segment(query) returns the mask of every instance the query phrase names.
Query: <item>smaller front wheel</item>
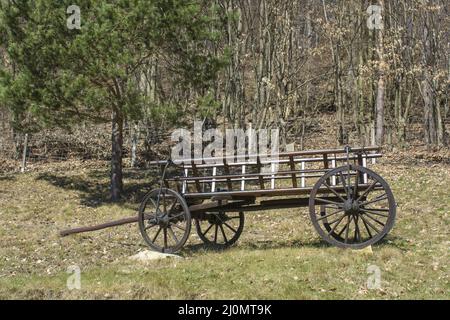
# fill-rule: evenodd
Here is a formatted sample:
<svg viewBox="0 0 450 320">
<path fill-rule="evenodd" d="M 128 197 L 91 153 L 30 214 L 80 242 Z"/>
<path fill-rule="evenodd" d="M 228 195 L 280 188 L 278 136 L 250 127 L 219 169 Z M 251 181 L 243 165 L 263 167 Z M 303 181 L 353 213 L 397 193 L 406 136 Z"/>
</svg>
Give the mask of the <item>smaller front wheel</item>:
<svg viewBox="0 0 450 320">
<path fill-rule="evenodd" d="M 230 247 L 239 239 L 244 227 L 244 213 L 242 212 L 236 214 L 221 212 L 217 213 L 206 213 L 203 220 L 195 219 L 197 233 L 202 241 L 209 246 L 220 249 L 224 249 Z"/>
<path fill-rule="evenodd" d="M 162 188 L 153 190 L 146 195 L 139 209 L 138 222 L 140 231 L 146 243 L 153 249 L 159 252 L 166 253 L 173 253 L 181 249 L 186 242 L 189 236 L 191 228 L 191 215 L 185 200 L 179 193 L 169 189 Z"/>
</svg>

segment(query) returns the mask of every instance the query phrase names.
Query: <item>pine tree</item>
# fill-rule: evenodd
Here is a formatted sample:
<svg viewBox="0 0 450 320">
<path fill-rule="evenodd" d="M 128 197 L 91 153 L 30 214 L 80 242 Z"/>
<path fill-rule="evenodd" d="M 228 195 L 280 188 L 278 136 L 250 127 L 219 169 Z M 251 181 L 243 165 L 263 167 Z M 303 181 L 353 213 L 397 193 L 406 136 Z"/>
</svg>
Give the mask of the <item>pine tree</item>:
<svg viewBox="0 0 450 320">
<path fill-rule="evenodd" d="M 136 72 L 155 55 L 166 55 L 172 63 L 172 72 L 184 82 L 197 87 L 207 87 L 223 65 L 223 61 L 204 49 L 218 38 L 212 27 L 218 20 L 208 1 L 194 0 L 120 0 L 108 1 L 78 0 L 81 29 L 67 27 L 69 22 L 73 24 L 71 12 L 67 10 L 72 1 L 54 1 L 50 0 L 20 1 L 2 0 L 0 4 L 0 47 L 6 48 L 7 55 L 13 68 L 0 70 L 0 100 L 12 110 L 17 127 L 30 125 L 30 119 L 41 127 L 69 127 L 81 121 L 111 121 L 111 198 L 118 201 L 123 190 L 122 175 L 123 126 L 126 119 L 139 119 L 147 101 L 136 83 Z"/>
</svg>

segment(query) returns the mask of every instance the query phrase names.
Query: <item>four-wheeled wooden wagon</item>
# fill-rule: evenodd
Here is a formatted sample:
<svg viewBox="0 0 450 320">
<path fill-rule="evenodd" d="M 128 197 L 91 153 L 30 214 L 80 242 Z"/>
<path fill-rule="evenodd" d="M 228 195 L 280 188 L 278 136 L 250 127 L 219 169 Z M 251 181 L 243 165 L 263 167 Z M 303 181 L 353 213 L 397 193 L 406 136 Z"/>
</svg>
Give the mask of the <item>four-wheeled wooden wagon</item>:
<svg viewBox="0 0 450 320">
<path fill-rule="evenodd" d="M 316 230 L 325 241 L 338 247 L 359 249 L 373 244 L 381 240 L 393 227 L 396 214 L 396 205 L 392 191 L 385 180 L 366 166 L 376 158 L 381 157 L 379 147 L 354 148 L 346 147 L 341 149 L 319 150 L 281 153 L 276 157 L 259 155 L 240 157 L 226 157 L 210 159 L 193 159 L 181 162 L 165 161 L 157 161 L 152 164 L 161 166 L 162 172 L 161 186 L 146 195 L 139 209 L 138 222 L 140 231 L 146 243 L 153 249 L 161 252 L 172 253 L 181 249 L 188 239 L 193 221 L 196 231 L 201 240 L 206 244 L 222 248 L 232 245 L 239 239 L 244 227 L 245 213 L 261 210 L 308 207 L 310 218 Z"/>
</svg>

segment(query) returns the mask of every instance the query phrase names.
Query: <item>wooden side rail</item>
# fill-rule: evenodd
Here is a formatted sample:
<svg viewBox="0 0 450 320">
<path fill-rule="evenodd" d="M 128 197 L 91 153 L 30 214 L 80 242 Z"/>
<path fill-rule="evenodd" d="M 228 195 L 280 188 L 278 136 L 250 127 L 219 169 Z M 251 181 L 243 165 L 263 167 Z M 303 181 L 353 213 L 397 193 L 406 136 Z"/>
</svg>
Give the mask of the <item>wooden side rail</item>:
<svg viewBox="0 0 450 320">
<path fill-rule="evenodd" d="M 272 177 L 273 176 L 264 176 L 261 178 L 262 175 L 255 177 L 241 177 L 222 179 L 207 179 L 203 180 L 200 176 L 200 178 L 188 179 L 193 181 L 191 181 L 186 182 L 189 184 L 193 184 L 196 180 L 197 181 L 201 183 L 227 183 L 228 181 L 235 182 L 239 182 L 244 181 L 248 182 L 252 181 L 256 181 L 260 182 L 262 178 L 263 183 L 273 180 L 290 179 L 292 175 L 276 175 Z M 317 174 L 313 175 L 306 175 L 305 178 L 318 178 L 322 176 L 322 174 Z"/>
<path fill-rule="evenodd" d="M 185 162 L 193 163 L 197 164 L 197 168 L 201 168 L 200 165 L 210 162 L 218 162 L 214 164 L 209 165 L 217 166 L 226 162 L 229 166 L 234 165 L 241 165 L 247 163 L 247 160 L 255 160 L 249 162 L 256 162 L 258 158 L 263 159 L 267 158 L 269 159 L 274 157 L 274 155 L 267 154 L 265 155 L 237 155 L 218 157 L 197 159 L 179 160 L 173 160 L 175 164 L 181 165 Z M 277 154 L 278 158 L 285 158 L 305 156 L 325 155 L 332 155 L 345 154 L 346 152 L 344 148 L 337 149 L 309 150 L 304 151 L 288 152 L 282 152 Z M 381 148 L 377 146 L 372 146 L 368 147 L 359 147 L 351 148 L 350 154 L 367 153 L 379 152 Z M 167 161 L 152 161 L 149 165 L 163 165 L 167 164 Z M 189 168 L 189 164 L 185 163 L 184 166 Z M 286 162 L 290 162 L 288 158 Z M 239 160 L 242 162 L 234 162 Z M 264 160 L 260 162 L 264 164 Z M 269 161 L 267 164 L 273 163 Z"/>
<path fill-rule="evenodd" d="M 244 180 L 249 181 L 251 180 L 246 178 L 257 178 L 257 180 L 277 179 L 280 176 L 285 179 L 291 177 L 295 177 L 295 182 L 298 178 L 319 177 L 322 175 L 306 175 L 312 173 L 320 173 L 324 174 L 334 168 L 336 164 L 333 164 L 331 168 L 317 169 L 302 169 L 285 171 L 287 170 L 279 170 L 275 172 L 249 173 L 241 173 L 221 175 L 200 175 L 197 168 L 194 173 L 194 176 L 189 176 L 185 174 L 184 176 L 178 176 L 171 178 L 166 178 L 167 181 L 174 182 L 182 181 L 183 182 L 190 183 L 194 182 L 196 184 L 196 188 L 199 189 L 198 183 L 214 183 L 225 182 L 229 183 Z M 294 167 L 295 169 L 295 164 L 311 162 L 333 162 L 345 160 L 342 158 L 334 158 L 330 159 L 318 158 L 314 158 L 314 161 L 308 161 L 309 159 L 302 159 L 294 163 Z M 360 158 L 367 159 L 382 157 L 379 153 L 374 155 L 371 155 L 359 157 L 350 157 L 350 160 L 358 160 L 358 164 L 362 165 L 363 160 Z M 253 166 L 253 164 L 246 163 L 240 166 Z M 215 166 L 213 168 L 215 169 L 219 166 Z M 254 164 L 255 168 L 258 164 Z M 189 171 L 189 168 L 184 169 Z M 214 169 L 213 173 L 217 171 Z"/>
<path fill-rule="evenodd" d="M 307 158 L 295 157 L 293 158 L 293 162 L 296 164 L 304 162 L 306 163 L 317 162 L 324 162 L 325 157 L 320 157 Z M 272 158 L 268 160 L 261 160 L 260 163 L 263 166 L 274 164 L 290 164 L 291 161 L 288 159 L 280 159 L 276 160 Z M 213 163 L 197 164 L 196 169 L 221 168 L 225 166 L 222 162 Z M 239 162 L 234 162 L 227 163 L 227 167 L 240 167 L 244 165 L 251 166 L 257 166 L 259 162 L 255 161 Z M 381 158 L 383 154 L 377 153 L 375 154 L 371 154 L 363 155 L 363 159 L 370 159 Z M 329 161 L 333 160 L 338 161 L 346 161 L 347 157 L 339 156 L 341 157 L 335 157 L 327 156 Z M 192 166 L 189 160 L 189 164 L 181 164 L 180 167 L 187 169 L 192 169 Z M 351 155 L 348 160 L 358 160 L 358 155 Z M 220 160 L 223 158 L 216 158 L 216 160 Z"/>
<path fill-rule="evenodd" d="M 210 176 L 188 177 L 182 177 L 168 178 L 167 181 L 187 181 L 191 182 L 199 179 L 212 180 L 216 181 L 219 179 L 248 178 L 246 177 L 257 177 L 261 176 L 265 177 L 275 175 L 297 174 L 308 173 L 321 173 L 323 174 L 333 169 L 307 169 L 303 170 L 281 171 L 274 173 L 270 172 L 264 173 L 244 173 L 229 175 L 216 175 Z"/>
<path fill-rule="evenodd" d="M 211 179 L 205 180 L 193 178 L 192 181 L 186 183 L 190 185 L 198 182 L 202 184 L 214 183 L 218 183 L 223 184 L 229 181 L 234 182 L 243 182 L 241 181 L 250 182 L 254 182 L 256 181 L 261 182 L 261 177 L 239 177 L 231 179 L 230 178 L 224 179 Z M 284 175 L 280 176 L 278 175 L 273 177 L 272 176 L 264 177 L 262 178 L 264 183 L 274 180 L 290 180 L 292 176 L 290 175 Z M 314 174 L 310 175 L 305 175 L 301 177 L 305 179 L 312 178 L 319 178 L 323 176 L 323 174 Z M 356 176 L 352 172 L 350 175 L 351 177 Z M 272 189 L 276 188 L 273 185 L 271 188 Z M 330 185 L 334 185 L 334 183 L 330 183 Z M 227 190 L 232 190 L 231 188 Z"/>
<path fill-rule="evenodd" d="M 230 196 L 234 198 L 237 197 L 244 198 L 248 197 L 250 198 L 267 197 L 278 196 L 301 195 L 308 195 L 312 192 L 310 187 L 304 187 L 302 188 L 290 188 L 268 189 L 264 189 L 237 191 L 224 191 L 220 193 L 224 196 Z M 187 199 L 209 199 L 217 194 L 217 192 L 206 192 L 204 193 L 187 193 L 183 196 Z M 358 190 L 363 191 L 367 189 L 371 184 L 362 184 L 358 186 Z M 326 188 L 320 188 L 318 191 L 319 194 L 326 194 L 331 192 Z M 345 194 L 345 190 L 341 187 L 337 187 L 333 189 L 340 194 Z M 380 186 L 377 186 L 373 189 L 377 190 Z"/>
<path fill-rule="evenodd" d="M 281 153 L 278 159 L 264 159 L 258 156 L 254 161 L 228 163 L 227 158 L 216 158 L 220 163 L 209 163 L 197 164 L 194 159 L 178 166 L 183 173 L 174 177 L 164 179 L 164 184 L 175 183 L 178 191 L 183 194 L 190 194 L 194 192 L 201 194 L 208 192 L 214 193 L 218 190 L 237 191 L 246 191 L 246 182 L 254 189 L 255 185 L 259 184 L 259 190 L 275 190 L 283 187 L 275 183 L 280 180 L 290 181 L 291 188 L 295 189 L 302 188 L 307 188 L 307 179 L 314 178 L 319 178 L 348 160 L 365 167 L 368 159 L 381 158 L 381 154 L 368 152 L 379 150 L 378 146 L 369 148 L 353 148 L 348 156 L 342 154 L 346 151 L 342 149 L 318 150 L 297 152 Z M 310 169 L 306 169 L 307 163 L 319 163 L 319 168 L 316 166 Z M 332 177 L 327 182 L 331 185 L 336 185 L 336 178 Z M 316 155 L 315 157 L 307 158 L 298 155 Z M 365 177 L 361 177 L 361 181 L 366 182 Z M 276 169 L 276 165 L 284 167 Z M 157 162 L 160 164 L 168 162 Z"/>
</svg>

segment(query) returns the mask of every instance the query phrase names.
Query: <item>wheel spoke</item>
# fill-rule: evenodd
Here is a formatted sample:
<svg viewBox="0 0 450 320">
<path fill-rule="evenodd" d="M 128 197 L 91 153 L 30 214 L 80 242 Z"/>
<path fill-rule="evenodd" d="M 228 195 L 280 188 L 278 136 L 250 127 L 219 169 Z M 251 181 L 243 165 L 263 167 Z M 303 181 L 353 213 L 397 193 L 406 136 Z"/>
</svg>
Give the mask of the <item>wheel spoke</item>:
<svg viewBox="0 0 450 320">
<path fill-rule="evenodd" d="M 319 201 L 330 204 L 338 206 L 336 207 L 339 208 L 341 207 L 341 204 L 336 202 L 333 202 L 333 201 L 321 198 L 317 198 L 314 200 Z"/>
<path fill-rule="evenodd" d="M 176 198 L 175 200 L 171 207 L 170 208 L 168 213 L 170 214 L 175 207 L 178 202 L 178 201 Z"/>
<path fill-rule="evenodd" d="M 351 215 L 349 215 L 348 218 L 348 222 L 346 228 L 345 243 L 349 242 L 348 241 L 348 238 L 350 229 L 351 221 L 353 220 L 353 216 Z"/>
<path fill-rule="evenodd" d="M 363 192 L 364 193 L 360 195 L 357 200 L 358 202 L 370 193 L 376 185 L 378 182 L 379 181 L 375 181 Z"/>
<path fill-rule="evenodd" d="M 373 211 L 382 212 L 390 212 L 390 209 L 378 208 L 364 208 L 364 209 Z"/>
<path fill-rule="evenodd" d="M 345 216 L 344 214 L 341 218 L 333 222 L 333 223 L 337 222 L 337 224 L 333 227 L 331 231 L 329 231 L 328 235 L 330 235 L 335 231 L 337 227 L 342 221 L 345 217 Z M 330 225 L 332 224 L 331 222 Z"/>
<path fill-rule="evenodd" d="M 153 214 L 157 215 L 161 213 L 161 211 L 159 209 L 159 201 L 156 201 L 152 198 L 150 198 L 150 200 L 155 208 L 155 211 L 157 211 Z M 158 206 L 157 204 L 158 202 Z"/>
<path fill-rule="evenodd" d="M 374 230 L 377 234 L 381 232 L 380 231 L 368 221 L 365 219 L 364 215 L 362 215 L 360 216 L 363 221 Z"/>
<path fill-rule="evenodd" d="M 378 197 L 373 200 L 365 202 L 360 204 L 360 206 L 364 206 L 375 203 L 388 199 L 388 198 L 387 194 L 383 194 L 383 195 Z"/>
<path fill-rule="evenodd" d="M 156 241 L 156 240 L 158 237 L 162 229 L 160 226 L 155 236 L 152 241 L 154 244 Z"/>
<path fill-rule="evenodd" d="M 221 232 L 223 236 L 225 243 L 227 243 L 228 242 L 224 229 L 222 225 L 220 225 Z"/>
<path fill-rule="evenodd" d="M 364 213 L 364 215 L 365 215 L 369 218 L 377 223 L 383 227 L 386 225 L 384 224 L 375 218 L 373 218 L 370 214 Z"/>
<path fill-rule="evenodd" d="M 349 221 L 349 216 L 347 216 L 347 223 L 341 230 L 341 231 L 337 234 L 339 238 L 343 233 L 345 232 L 343 231 L 346 231 L 349 226 L 350 222 Z"/>
<path fill-rule="evenodd" d="M 185 229 L 181 227 L 176 224 L 172 224 L 172 226 L 177 228 L 178 229 L 183 231 L 184 233 L 185 231 Z"/>
<path fill-rule="evenodd" d="M 342 235 L 347 228 L 347 225 L 345 225 L 337 235 L 339 237 Z"/>
<path fill-rule="evenodd" d="M 203 234 L 202 232 L 203 236 L 207 236 L 205 235 L 211 230 L 214 225 L 215 224 L 211 224 Z"/>
<path fill-rule="evenodd" d="M 167 232 L 167 228 L 165 228 L 163 229 L 164 237 L 164 248 L 165 250 L 168 246 Z"/>
<path fill-rule="evenodd" d="M 158 224 L 155 223 L 155 224 L 150 225 L 144 228 L 146 229 L 143 230 L 147 231 L 147 230 L 152 228 L 158 225 Z"/>
<path fill-rule="evenodd" d="M 366 222 L 363 218 L 362 216 L 361 216 L 363 223 L 366 229 L 366 231 L 367 231 L 370 238 L 373 238 L 372 234 L 369 227 L 368 226 Z"/>
<path fill-rule="evenodd" d="M 360 210 L 366 213 L 368 213 L 379 216 L 387 218 L 389 217 L 389 215 L 380 213 L 378 212 L 373 211 L 373 209 L 370 209 L 360 208 Z"/>
<path fill-rule="evenodd" d="M 340 209 L 327 215 L 321 217 L 316 220 L 319 221 L 320 221 L 329 217 L 337 214 L 344 211 L 343 209 Z"/>
<path fill-rule="evenodd" d="M 358 225 L 359 219 L 359 218 L 357 215 L 354 219 L 355 226 L 354 241 L 355 242 L 361 242 L 360 230 Z"/>
<path fill-rule="evenodd" d="M 227 223 L 225 221 L 223 224 L 231 230 L 236 234 L 237 232 L 237 230 L 236 230 Z"/>
<path fill-rule="evenodd" d="M 215 243 L 217 243 L 218 230 L 218 226 L 216 223 L 215 227 L 214 242 Z"/>
<path fill-rule="evenodd" d="M 329 226 L 330 226 L 339 221 L 341 221 L 339 220 L 344 217 L 345 217 L 345 213 L 343 216 L 341 216 L 341 218 L 337 218 L 338 219 L 336 219 L 332 221 L 327 223 Z"/>
<path fill-rule="evenodd" d="M 176 237 L 175 233 L 171 227 L 170 225 L 168 229 L 168 230 L 171 235 L 177 244 L 179 242 L 177 237 Z"/>
<path fill-rule="evenodd" d="M 183 213 L 179 214 L 175 216 L 169 217 L 169 221 L 185 215 L 184 211 Z"/>
<path fill-rule="evenodd" d="M 324 184 L 327 189 L 328 189 L 339 198 L 343 201 L 341 202 L 345 202 L 345 199 L 340 195 L 332 188 L 325 182 L 322 184 Z"/>
</svg>

